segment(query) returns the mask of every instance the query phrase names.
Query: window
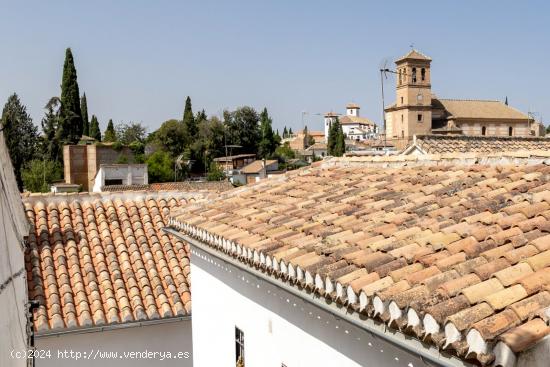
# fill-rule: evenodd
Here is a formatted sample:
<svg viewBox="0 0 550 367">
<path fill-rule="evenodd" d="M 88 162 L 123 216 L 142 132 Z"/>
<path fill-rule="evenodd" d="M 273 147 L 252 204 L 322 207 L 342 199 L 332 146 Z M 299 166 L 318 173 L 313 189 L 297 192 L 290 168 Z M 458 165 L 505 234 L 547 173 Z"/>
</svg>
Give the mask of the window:
<svg viewBox="0 0 550 367">
<path fill-rule="evenodd" d="M 401 133 L 401 137 L 404 138 L 404 130 L 402 130 Z"/>
<path fill-rule="evenodd" d="M 404 120 L 404 117 L 402 113 L 401 118 L 401 122 L 405 121 Z"/>
<path fill-rule="evenodd" d="M 509 136 L 513 136 L 513 128 L 511 125 L 508 129 L 508 134 Z"/>
<path fill-rule="evenodd" d="M 422 68 L 421 71 L 421 80 L 424 81 L 425 81 L 426 72 L 425 68 Z"/>
<path fill-rule="evenodd" d="M 416 68 L 412 68 L 412 83 L 416 83 L 417 79 L 416 72 Z"/>
<path fill-rule="evenodd" d="M 418 122 L 422 122 L 423 118 L 423 115 L 422 114 L 418 114 L 417 116 L 417 120 Z"/>
<path fill-rule="evenodd" d="M 402 83 L 402 71 L 400 70 L 398 71 L 399 85 L 403 84 Z"/>
<path fill-rule="evenodd" d="M 484 125 L 481 130 L 481 135 L 484 136 L 486 135 L 486 128 Z"/>
<path fill-rule="evenodd" d="M 244 344 L 244 335 L 243 331 L 236 327 L 235 328 L 235 337 L 236 359 L 236 364 L 238 364 L 240 360 L 241 366 L 245 365 Z"/>
<path fill-rule="evenodd" d="M 405 103 L 404 102 L 404 97 L 401 97 L 401 104 Z"/>
<path fill-rule="evenodd" d="M 121 179 L 106 179 L 105 182 L 105 186 L 116 185 L 121 185 L 123 184 L 123 180 Z"/>
</svg>

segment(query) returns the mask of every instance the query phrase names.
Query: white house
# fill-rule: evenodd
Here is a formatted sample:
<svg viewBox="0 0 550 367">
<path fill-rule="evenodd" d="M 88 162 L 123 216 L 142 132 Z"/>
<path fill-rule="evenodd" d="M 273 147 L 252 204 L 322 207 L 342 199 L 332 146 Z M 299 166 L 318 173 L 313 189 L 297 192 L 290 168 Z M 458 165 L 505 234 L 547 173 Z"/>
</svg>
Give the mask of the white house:
<svg viewBox="0 0 550 367">
<path fill-rule="evenodd" d="M 335 113 L 331 112 L 325 114 L 325 136 L 328 137 L 330 127 L 337 117 L 342 127 L 343 132 L 349 139 L 362 141 L 376 138 L 378 133 L 377 125 L 369 119 L 360 116 L 360 106 L 354 103 L 351 103 L 346 106 L 346 114 L 342 116 Z"/>
<path fill-rule="evenodd" d="M 28 308 L 27 285 L 27 275 L 24 257 L 25 241 L 29 228 L 25 216 L 8 151 L 4 139 L 4 134 L 0 130 L 0 219 L 2 226 L 0 233 L 0 366 L 6 366 L 23 367 L 27 366 L 27 359 L 30 339 L 27 329 L 28 324 L 27 313 Z"/>
<path fill-rule="evenodd" d="M 234 184 L 240 184 L 242 185 L 257 182 L 261 179 L 268 177 L 268 175 L 278 170 L 278 160 L 256 160 L 243 167 L 237 171 L 230 177 L 230 181 Z"/>
<path fill-rule="evenodd" d="M 146 164 L 101 164 L 94 179 L 93 192 L 101 192 L 104 186 L 115 185 L 148 185 L 148 172 Z"/>
<path fill-rule="evenodd" d="M 29 298 L 39 304 L 33 314 L 33 327 L 38 354 L 34 364 L 38 367 L 57 366 L 149 366 L 154 365 L 188 367 L 193 365 L 188 245 L 174 238 L 170 238 L 162 232 L 171 208 L 181 206 L 194 199 L 192 195 L 171 192 L 150 194 L 128 192 L 108 194 L 31 196 L 25 199 L 25 207 L 31 230 L 28 239 Z"/>
</svg>

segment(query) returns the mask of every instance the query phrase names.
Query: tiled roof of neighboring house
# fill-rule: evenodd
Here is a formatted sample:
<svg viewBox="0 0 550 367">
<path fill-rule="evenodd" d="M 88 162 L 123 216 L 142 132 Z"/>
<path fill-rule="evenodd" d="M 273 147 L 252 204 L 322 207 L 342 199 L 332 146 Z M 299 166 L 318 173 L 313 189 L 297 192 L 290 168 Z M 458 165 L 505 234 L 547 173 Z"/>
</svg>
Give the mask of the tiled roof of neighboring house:
<svg viewBox="0 0 550 367">
<path fill-rule="evenodd" d="M 431 58 L 414 49 L 413 49 L 410 51 L 405 55 L 399 58 L 395 61 L 396 63 L 402 61 L 409 59 L 424 60 L 430 60 L 431 62 Z"/>
<path fill-rule="evenodd" d="M 423 152 L 428 154 L 477 152 L 482 153 L 527 150 L 545 150 L 550 151 L 550 139 L 543 137 L 513 137 L 491 136 L 442 135 L 420 135 L 415 137 L 411 146 L 415 146 Z"/>
<path fill-rule="evenodd" d="M 339 118 L 339 122 L 343 125 L 352 124 L 360 124 L 371 125 L 375 125 L 375 123 L 369 119 L 363 117 L 353 116 L 345 115 L 347 116 L 342 116 Z"/>
<path fill-rule="evenodd" d="M 356 109 L 360 109 L 360 106 L 358 104 L 354 103 L 348 103 L 346 106 L 346 108 L 351 109 L 349 108 Z"/>
<path fill-rule="evenodd" d="M 40 305 L 34 312 L 34 327 L 39 332 L 44 332 L 189 315 L 191 311 L 189 248 L 187 244 L 169 237 L 162 231 L 171 208 L 185 205 L 187 201 L 183 196 L 167 194 L 133 196 L 112 194 L 103 196 L 91 195 L 41 196 L 25 198 L 24 202 L 31 229 L 28 239 L 29 249 L 26 258 L 29 298 L 38 301 Z"/>
<path fill-rule="evenodd" d="M 261 160 L 255 160 L 255 161 L 243 167 L 240 171 L 245 174 L 253 174 L 258 173 L 262 170 L 264 166 L 263 167 L 264 162 Z M 271 165 L 275 164 L 279 161 L 275 160 L 265 160 L 265 166 L 267 167 Z"/>
<path fill-rule="evenodd" d="M 476 119 L 480 118 L 489 119 L 498 119 L 523 120 L 527 123 L 528 116 L 521 112 L 499 101 L 477 100 L 444 99 L 436 99 L 431 102 L 434 107 L 441 105 L 451 116 L 448 118 L 463 119 Z"/>
<path fill-rule="evenodd" d="M 299 286 L 309 298 L 311 291 L 348 307 L 355 312 L 385 322 L 388 328 L 400 330 L 463 359 L 473 358 L 485 365 L 495 359 L 499 362 L 534 345 L 550 332 L 548 324 L 550 296 L 550 152 L 541 151 L 532 153 L 474 154 L 333 158 L 271 180 L 262 181 L 203 204 L 187 206 L 172 212 L 170 223 L 185 234 L 235 257 L 247 265 Z"/>
<path fill-rule="evenodd" d="M 325 143 L 319 142 L 315 142 L 315 143 L 307 148 L 306 149 L 307 151 L 316 150 L 326 150 L 327 148 L 327 144 Z"/>
<path fill-rule="evenodd" d="M 146 185 L 142 184 L 138 185 L 111 185 L 102 187 L 102 191 L 107 192 L 132 191 L 188 191 L 205 191 L 220 192 L 234 188 L 229 181 L 225 180 L 223 181 L 188 181 L 176 182 L 154 183 Z"/>
</svg>

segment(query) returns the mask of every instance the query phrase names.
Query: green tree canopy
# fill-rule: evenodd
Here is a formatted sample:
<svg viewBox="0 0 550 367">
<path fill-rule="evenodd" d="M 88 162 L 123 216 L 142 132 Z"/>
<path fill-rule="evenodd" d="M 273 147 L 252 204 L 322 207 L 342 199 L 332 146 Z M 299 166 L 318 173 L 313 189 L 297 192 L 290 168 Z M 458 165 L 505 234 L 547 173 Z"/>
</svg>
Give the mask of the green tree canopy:
<svg viewBox="0 0 550 367">
<path fill-rule="evenodd" d="M 63 171 L 60 163 L 50 160 L 34 159 L 25 163 L 21 172 L 22 176 L 23 185 L 25 189 L 31 192 L 48 192 L 52 183 L 63 178 Z"/>
<path fill-rule="evenodd" d="M 93 114 L 91 119 L 90 126 L 90 133 L 89 131 L 90 136 L 98 141 L 101 141 L 101 133 L 99 123 L 97 117 L 94 115 Z"/>
<path fill-rule="evenodd" d="M 80 105 L 80 99 L 79 88 L 77 80 L 77 74 L 71 49 L 67 47 L 64 64 L 61 91 L 60 128 L 59 138 L 63 144 L 75 144 L 80 140 L 83 130 L 83 126 L 82 115 Z"/>
<path fill-rule="evenodd" d="M 173 119 L 163 122 L 158 130 L 155 131 L 150 138 L 152 144 L 165 151 L 169 152 L 172 157 L 176 157 L 183 152 L 184 148 L 183 142 L 185 138 L 185 135 L 183 125 L 180 121 Z"/>
<path fill-rule="evenodd" d="M 198 131 L 197 126 L 194 115 L 193 116 L 192 105 L 191 100 L 189 96 L 187 96 L 184 109 L 183 120 L 182 119 L 185 138 L 185 145 L 187 146 L 191 144 L 194 140 Z"/>
<path fill-rule="evenodd" d="M 17 94 L 13 93 L 9 98 L 2 111 L 1 123 L 10 157 L 14 168 L 15 175 L 19 189 L 22 190 L 23 184 L 21 173 L 24 164 L 36 157 L 39 146 L 39 139 L 38 128 L 34 125 L 30 116 L 27 112 L 25 107 L 21 102 Z"/>
<path fill-rule="evenodd" d="M 46 105 L 45 107 L 46 113 L 41 122 L 43 132 L 42 141 L 42 149 L 41 149 L 44 159 L 50 160 L 56 162 L 62 163 L 62 147 L 60 143 L 58 134 L 60 101 L 59 97 L 52 97 Z"/>
<path fill-rule="evenodd" d="M 87 101 L 86 94 L 84 93 L 81 99 L 81 111 L 83 123 L 83 130 L 82 135 L 90 136 L 89 121 L 88 114 Z"/>
<path fill-rule="evenodd" d="M 268 113 L 267 108 L 264 108 L 260 115 L 260 141 L 258 145 L 258 156 L 261 158 L 266 158 L 271 157 L 278 145 L 277 141 L 273 132 L 272 125 L 272 120 Z"/>
<path fill-rule="evenodd" d="M 112 119 L 110 119 L 108 123 L 107 127 L 105 131 L 103 141 L 106 142 L 116 142 L 117 140 L 116 132 L 114 128 L 114 125 Z"/>
<path fill-rule="evenodd" d="M 345 139 L 341 125 L 337 116 L 330 126 L 329 131 L 329 135 L 327 141 L 327 151 L 328 155 L 337 156 L 337 157 L 342 156 L 345 152 Z"/>
<path fill-rule="evenodd" d="M 148 168 L 148 172 L 149 182 L 153 183 L 158 182 L 169 182 L 174 180 L 174 161 L 168 152 L 158 150 L 149 156 L 146 161 Z"/>
<path fill-rule="evenodd" d="M 258 150 L 258 143 L 260 138 L 259 119 L 258 113 L 253 108 L 245 105 L 230 113 L 224 113 L 225 124 L 227 129 L 227 144 L 239 145 L 243 147 L 237 150 L 241 153 L 256 153 Z M 232 153 L 236 153 L 234 149 Z"/>
<path fill-rule="evenodd" d="M 288 132 L 286 127 L 285 125 L 283 132 L 282 138 L 285 139 L 287 138 Z"/>
<path fill-rule="evenodd" d="M 117 124 L 115 128 L 117 140 L 123 144 L 128 145 L 134 142 L 144 143 L 146 139 L 146 133 L 147 129 L 140 123 L 131 122 L 129 123 L 121 123 Z"/>
<path fill-rule="evenodd" d="M 223 171 L 216 162 L 211 162 L 207 176 L 207 180 L 210 181 L 220 181 L 224 179 L 225 179 L 225 175 Z"/>
</svg>

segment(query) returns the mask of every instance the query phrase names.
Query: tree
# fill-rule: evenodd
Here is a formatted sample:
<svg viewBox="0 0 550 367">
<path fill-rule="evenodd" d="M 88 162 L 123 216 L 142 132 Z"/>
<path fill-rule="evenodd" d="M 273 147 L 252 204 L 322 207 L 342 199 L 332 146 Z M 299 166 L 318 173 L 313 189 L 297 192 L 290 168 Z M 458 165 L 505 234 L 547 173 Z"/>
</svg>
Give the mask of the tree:
<svg viewBox="0 0 550 367">
<path fill-rule="evenodd" d="M 330 126 L 329 131 L 329 135 L 327 141 L 327 151 L 328 155 L 337 156 L 342 156 L 345 151 L 345 139 L 341 125 L 337 116 Z"/>
<path fill-rule="evenodd" d="M 216 162 L 211 162 L 209 167 L 209 171 L 207 175 L 207 180 L 210 181 L 221 181 L 225 179 L 225 175 L 223 171 Z"/>
<path fill-rule="evenodd" d="M 39 146 L 39 141 L 38 128 L 34 125 L 30 116 L 27 112 L 25 107 L 21 102 L 18 96 L 15 93 L 9 97 L 2 111 L 1 124 L 5 138 L 10 157 L 19 189 L 22 190 L 23 186 L 21 171 L 25 163 L 30 161 L 36 156 Z"/>
<path fill-rule="evenodd" d="M 295 154 L 294 150 L 291 149 L 290 146 L 289 142 L 285 142 L 284 145 L 277 147 L 275 151 L 275 155 L 281 163 L 284 163 L 291 159 L 295 159 Z"/>
<path fill-rule="evenodd" d="M 197 126 L 197 129 L 201 121 L 207 120 L 207 116 L 205 111 L 203 108 L 201 111 L 197 112 L 195 119 L 195 122 Z"/>
<path fill-rule="evenodd" d="M 32 161 L 26 162 L 21 172 L 22 176 L 23 185 L 25 189 L 31 192 L 46 192 L 50 191 L 50 187 L 53 182 L 59 180 L 63 177 L 63 171 L 60 163 L 50 160 L 33 159 Z"/>
<path fill-rule="evenodd" d="M 110 119 L 108 123 L 107 127 L 104 134 L 104 138 L 103 141 L 106 142 L 116 142 L 117 140 L 116 132 L 114 128 L 114 125 L 112 119 Z"/>
<path fill-rule="evenodd" d="M 259 157 L 264 158 L 268 158 L 273 154 L 275 150 L 278 145 L 273 132 L 272 125 L 272 120 L 268 113 L 267 108 L 264 108 L 260 115 L 260 141 L 258 145 L 258 153 Z"/>
<path fill-rule="evenodd" d="M 89 136 L 97 140 L 97 141 L 101 141 L 101 133 L 98 120 L 96 116 L 94 115 L 92 115 L 92 119 L 91 117 Z"/>
<path fill-rule="evenodd" d="M 291 137 L 293 134 L 292 128 L 290 126 L 288 133 L 288 137 Z"/>
<path fill-rule="evenodd" d="M 80 140 L 83 130 L 83 124 L 80 103 L 80 99 L 79 88 L 77 80 L 77 74 L 71 49 L 67 47 L 65 58 L 62 81 L 61 90 L 60 129 L 59 137 L 62 143 L 67 144 L 75 144 Z"/>
<path fill-rule="evenodd" d="M 160 128 L 150 135 L 149 139 L 152 144 L 157 145 L 161 149 L 170 153 L 171 157 L 176 157 L 183 152 L 184 146 L 182 143 L 185 138 L 183 124 L 176 120 L 172 119 L 164 122 L 160 127 Z"/>
<path fill-rule="evenodd" d="M 62 163 L 62 147 L 59 141 L 58 130 L 60 114 L 60 99 L 57 97 L 52 97 L 46 105 L 45 107 L 46 113 L 41 122 L 43 132 L 42 141 L 42 149 L 41 149 L 43 158 L 52 161 Z"/>
<path fill-rule="evenodd" d="M 116 133 L 116 140 L 120 142 L 125 145 L 135 142 L 144 143 L 146 139 L 146 133 L 147 129 L 140 123 L 129 122 L 131 123 L 123 123 L 117 124 L 115 129 Z"/>
<path fill-rule="evenodd" d="M 146 161 L 148 168 L 148 175 L 150 183 L 159 182 L 166 182 L 173 181 L 174 177 L 174 160 L 170 156 L 168 152 L 162 151 L 160 150 L 153 153 L 148 157 Z"/>
<path fill-rule="evenodd" d="M 304 137 L 304 142 L 305 148 L 307 148 L 312 145 L 315 144 L 315 139 L 310 135 L 309 135 L 307 126 L 305 126 L 303 131 Z"/>
<path fill-rule="evenodd" d="M 191 100 L 189 96 L 187 96 L 185 104 L 184 113 L 182 123 L 183 121 L 183 127 L 185 135 L 185 146 L 189 145 L 193 141 L 196 136 L 197 132 L 197 127 L 194 115 L 193 114 Z"/>
<path fill-rule="evenodd" d="M 258 143 L 260 138 L 259 117 L 256 111 L 252 107 L 244 106 L 230 113 L 224 113 L 225 122 L 224 122 L 227 127 L 227 144 L 241 145 L 243 147 L 238 150 L 243 153 L 257 153 L 258 149 Z"/>
<path fill-rule="evenodd" d="M 86 94 L 84 93 L 82 97 L 80 102 L 81 104 L 81 111 L 83 123 L 83 130 L 82 135 L 90 136 L 90 129 L 88 115 L 87 103 Z"/>
<path fill-rule="evenodd" d="M 287 138 L 288 134 L 288 132 L 286 127 L 285 125 L 283 132 L 282 138 L 285 139 Z"/>
</svg>

